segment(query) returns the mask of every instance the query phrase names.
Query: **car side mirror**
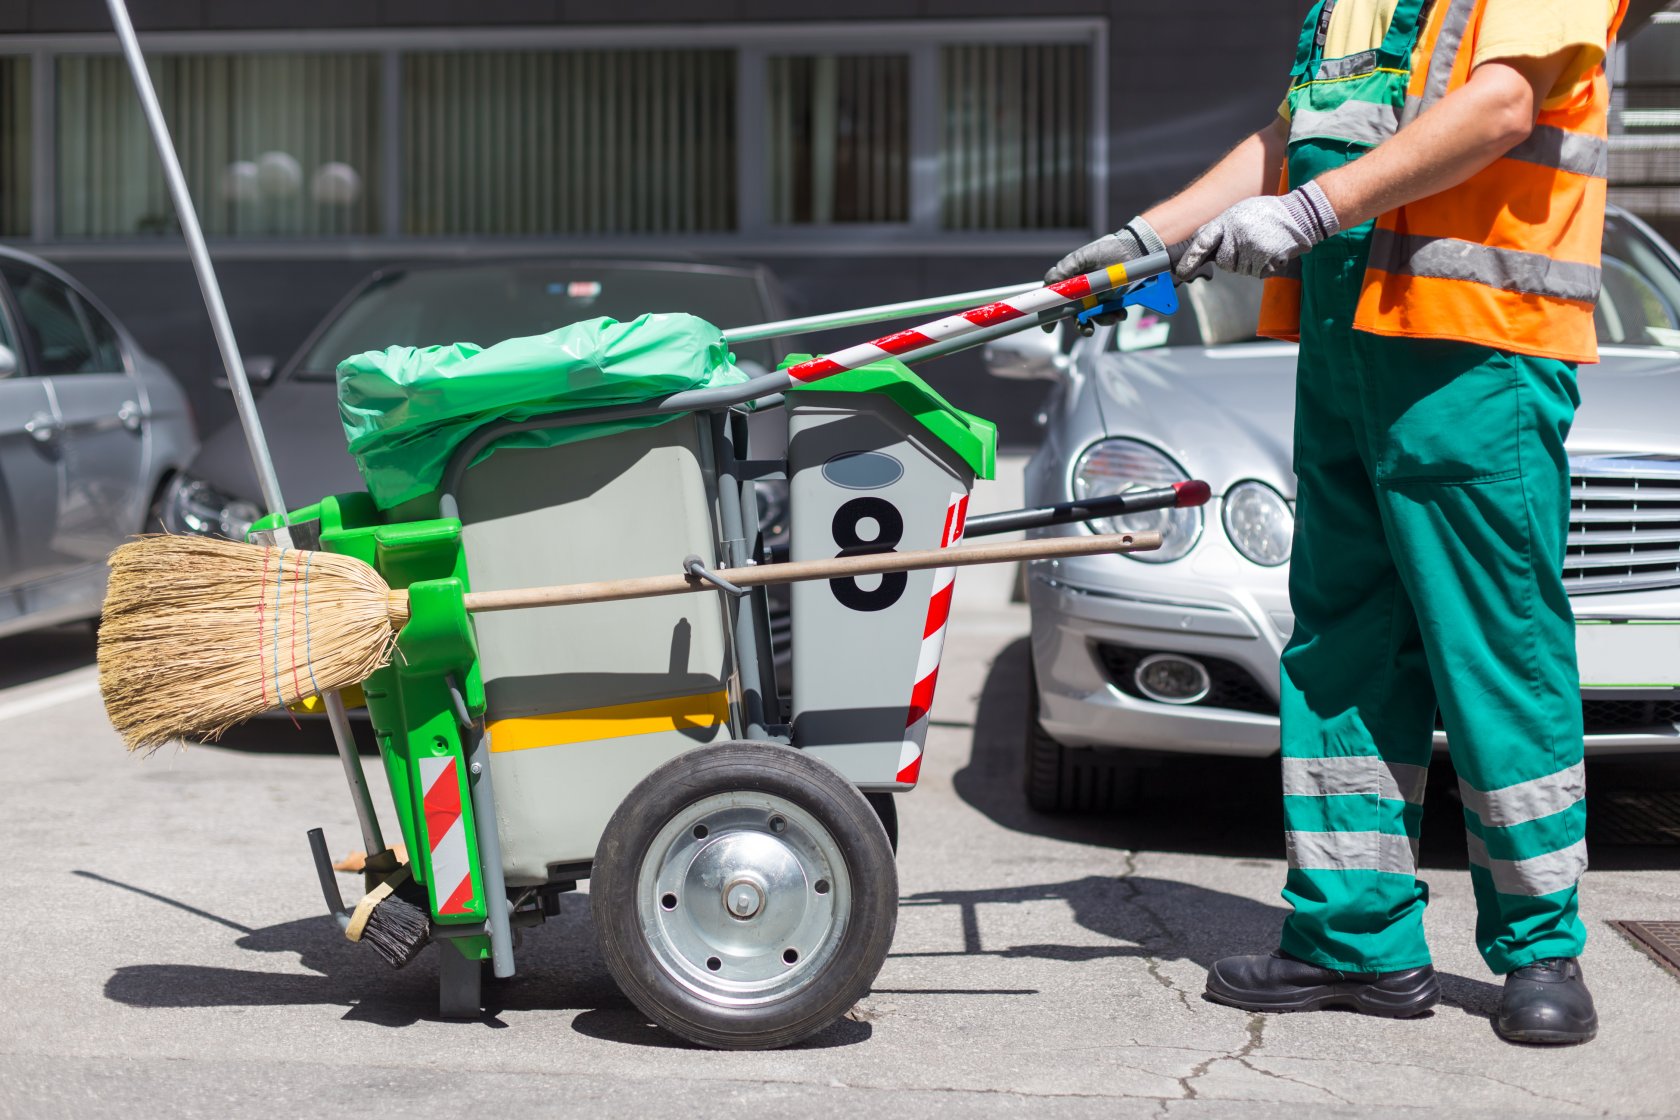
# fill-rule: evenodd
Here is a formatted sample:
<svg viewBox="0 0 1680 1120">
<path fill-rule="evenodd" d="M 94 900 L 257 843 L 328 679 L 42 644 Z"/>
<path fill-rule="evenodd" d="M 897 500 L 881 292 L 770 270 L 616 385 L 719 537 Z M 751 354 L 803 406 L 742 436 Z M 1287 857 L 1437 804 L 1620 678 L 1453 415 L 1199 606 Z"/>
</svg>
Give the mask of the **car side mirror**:
<svg viewBox="0 0 1680 1120">
<path fill-rule="evenodd" d="M 243 366 L 247 380 L 255 390 L 263 388 L 271 383 L 277 371 L 277 360 L 271 355 L 254 355 L 244 357 Z M 227 378 L 223 376 L 214 379 L 213 384 L 217 387 L 225 390 L 230 388 Z"/>
<path fill-rule="evenodd" d="M 18 362 L 15 352 L 10 348 L 4 345 L 0 345 L 0 378 L 7 378 L 13 376 L 18 371 Z"/>
<path fill-rule="evenodd" d="M 1062 325 L 1059 321 L 1054 332 L 1047 333 L 1035 327 L 1029 327 L 989 343 L 982 350 L 982 358 L 989 372 L 998 377 L 1019 380 L 1056 380 L 1069 368 L 1069 358 L 1062 351 Z"/>
</svg>

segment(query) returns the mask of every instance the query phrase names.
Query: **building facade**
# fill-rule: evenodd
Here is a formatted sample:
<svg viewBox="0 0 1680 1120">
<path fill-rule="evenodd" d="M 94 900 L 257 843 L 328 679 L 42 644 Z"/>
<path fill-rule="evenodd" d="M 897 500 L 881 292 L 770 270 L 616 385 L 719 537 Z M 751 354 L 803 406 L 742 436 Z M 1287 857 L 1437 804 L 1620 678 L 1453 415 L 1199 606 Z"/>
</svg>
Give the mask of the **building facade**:
<svg viewBox="0 0 1680 1120">
<path fill-rule="evenodd" d="M 864 0 L 841 7 L 742 0 L 624 0 L 616 4 L 546 0 L 130 0 L 246 352 L 285 355 L 358 277 L 387 261 L 478 255 L 673 256 L 762 261 L 780 276 L 799 314 L 1030 280 L 1062 253 L 1167 193 L 1272 114 L 1286 76 L 1305 0 L 1199 0 L 1150 5 L 1119 0 L 1044 0 L 1024 9 L 992 0 Z M 84 279 L 192 388 L 206 425 L 227 414 L 228 402 L 210 387 L 217 362 L 165 189 L 100 0 L 0 0 L 0 238 L 58 261 Z M 932 376 L 961 403 L 1003 420 L 1008 438 L 1030 440 L 1030 392 L 984 378 L 974 358 L 953 358 Z"/>
</svg>

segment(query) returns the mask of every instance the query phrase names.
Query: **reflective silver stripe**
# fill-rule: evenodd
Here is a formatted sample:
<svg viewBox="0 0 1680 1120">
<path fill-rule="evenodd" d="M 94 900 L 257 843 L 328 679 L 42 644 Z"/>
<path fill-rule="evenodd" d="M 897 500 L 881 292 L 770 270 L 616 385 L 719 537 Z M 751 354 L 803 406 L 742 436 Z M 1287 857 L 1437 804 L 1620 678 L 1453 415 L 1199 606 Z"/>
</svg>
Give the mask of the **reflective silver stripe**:
<svg viewBox="0 0 1680 1120">
<path fill-rule="evenodd" d="M 1322 81 L 1348 78 L 1373 72 L 1377 69 L 1378 51 L 1373 49 L 1358 54 L 1336 59 L 1324 60 L 1314 74 L 1314 81 Z"/>
<path fill-rule="evenodd" d="M 1555 260 L 1540 254 L 1482 245 L 1457 239 L 1402 235 L 1380 227 L 1373 232 L 1370 253 L 1371 266 L 1394 274 L 1473 282 L 1508 291 L 1592 304 L 1597 299 L 1602 278 L 1599 267 Z"/>
<path fill-rule="evenodd" d="M 1407 97 L 1402 123 L 1408 123 L 1440 99 L 1446 94 L 1456 60 L 1471 18 L 1480 0 L 1450 0 L 1449 6 L 1443 17 L 1443 24 L 1432 53 L 1424 90 L 1421 97 Z"/>
<path fill-rule="evenodd" d="M 1392 137 L 1399 127 L 1399 113 L 1396 106 L 1367 101 L 1349 100 L 1331 110 L 1322 111 L 1303 109 L 1296 111 L 1290 120 L 1290 143 L 1310 139 L 1333 139 L 1375 146 Z"/>
<path fill-rule="evenodd" d="M 1594 136 L 1542 125 L 1536 126 L 1529 137 L 1510 151 L 1505 158 L 1536 164 L 1584 176 L 1607 179 L 1609 163 L 1609 145 L 1607 140 Z"/>
<path fill-rule="evenodd" d="M 1379 832 L 1312 832 L 1290 831 L 1285 834 L 1288 853 L 1288 866 L 1293 869 L 1313 871 L 1372 871 L 1399 874 L 1416 874 L 1415 842 L 1406 836 Z"/>
<path fill-rule="evenodd" d="M 1560 850 L 1521 860 L 1499 860 L 1490 858 L 1484 843 L 1473 835 L 1467 835 L 1469 859 L 1473 865 L 1486 869 L 1492 877 L 1495 889 L 1502 894 L 1526 896 L 1542 896 L 1565 890 L 1577 884 L 1588 867 L 1587 845 L 1584 839 Z"/>
<path fill-rule="evenodd" d="M 1282 758 L 1283 792 L 1286 796 L 1320 797 L 1367 794 L 1375 794 L 1382 798 L 1422 805 L 1428 770 L 1421 766 L 1386 762 L 1377 756 L 1346 756 L 1342 757 Z"/>
<path fill-rule="evenodd" d="M 1486 827 L 1503 828 L 1543 818 L 1565 810 L 1581 801 L 1585 794 L 1584 763 L 1578 763 L 1560 772 L 1490 791 L 1478 791 L 1461 778 L 1459 788 L 1463 802 Z"/>
</svg>

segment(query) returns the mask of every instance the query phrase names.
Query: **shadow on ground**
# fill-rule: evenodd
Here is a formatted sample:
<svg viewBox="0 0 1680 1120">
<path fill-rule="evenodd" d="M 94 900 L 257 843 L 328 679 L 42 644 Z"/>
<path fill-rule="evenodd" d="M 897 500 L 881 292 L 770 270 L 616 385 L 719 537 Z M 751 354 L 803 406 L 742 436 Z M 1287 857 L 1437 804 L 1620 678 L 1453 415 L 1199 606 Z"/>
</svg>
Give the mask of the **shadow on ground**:
<svg viewBox="0 0 1680 1120">
<path fill-rule="evenodd" d="M 902 898 L 901 908 L 956 907 L 960 912 L 964 945 L 960 950 L 892 953 L 896 958 L 990 956 L 1002 959 L 1037 959 L 1079 963 L 1125 958 L 1187 960 L 1205 969 L 1224 956 L 1264 950 L 1274 942 L 1286 912 L 1283 907 L 1179 881 L 1130 875 L 1121 877 L 1091 876 L 1057 883 L 1008 888 L 924 892 Z M 1109 940 L 1105 945 L 1034 944 L 991 947 L 983 944 L 977 907 L 1043 902 L 1065 901 L 1078 925 Z M 1496 1011 L 1501 989 L 1493 983 L 1441 972 L 1444 1004 L 1490 1018 Z"/>
<path fill-rule="evenodd" d="M 152 1009 L 178 1008 L 308 1006 L 343 1008 L 343 1020 L 396 1028 L 437 1020 L 437 946 L 429 948 L 405 970 L 391 970 L 371 949 L 349 943 L 328 916 L 313 916 L 255 929 L 145 888 L 84 870 L 72 874 L 136 894 L 230 930 L 236 947 L 259 956 L 279 955 L 294 959 L 304 972 L 180 964 L 139 964 L 119 967 L 105 983 L 105 998 L 127 1006 Z M 663 1048 L 680 1048 L 689 1045 L 653 1025 L 621 994 L 597 952 L 587 896 L 563 895 L 560 915 L 519 935 L 519 976 L 502 982 L 485 975 L 482 1027 L 508 1028 L 502 1014 L 509 1011 L 577 1010 L 572 1026 L 580 1034 L 609 1041 Z M 874 1029 L 866 1022 L 844 1019 L 802 1043 L 800 1049 L 850 1045 L 868 1039 Z"/>
<path fill-rule="evenodd" d="M 1029 642 L 1023 637 L 1002 650 L 991 666 L 974 717 L 971 757 L 953 779 L 960 798 L 1002 826 L 1030 834 L 1113 848 L 1220 855 L 1240 858 L 1281 859 L 1284 853 L 1277 759 L 1246 759 L 1191 755 L 1154 759 L 1144 775 L 1142 792 L 1135 806 L 1107 815 L 1045 815 L 1028 808 L 1021 790 Z M 1594 868 L 1602 870 L 1674 869 L 1680 866 L 1680 759 L 1653 758 L 1594 761 L 1589 764 L 1589 840 Z M 1431 766 L 1420 857 L 1423 868 L 1464 868 L 1467 860 L 1460 804 L 1451 763 L 1443 754 Z"/>
<path fill-rule="evenodd" d="M 0 690 L 21 686 L 95 663 L 96 645 L 95 633 L 91 623 L 80 622 L 32 631 L 0 639 Z"/>
</svg>

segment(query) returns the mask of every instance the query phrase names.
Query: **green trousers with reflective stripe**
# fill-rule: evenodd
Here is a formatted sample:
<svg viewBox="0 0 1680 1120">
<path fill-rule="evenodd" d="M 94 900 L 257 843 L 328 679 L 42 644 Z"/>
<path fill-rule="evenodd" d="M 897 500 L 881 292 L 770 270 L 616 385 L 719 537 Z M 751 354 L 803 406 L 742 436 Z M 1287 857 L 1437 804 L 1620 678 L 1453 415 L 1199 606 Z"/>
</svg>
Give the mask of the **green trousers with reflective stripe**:
<svg viewBox="0 0 1680 1120">
<path fill-rule="evenodd" d="M 1295 444 L 1299 491 L 1290 587 L 1296 627 L 1282 662 L 1282 754 L 1289 871 L 1284 895 L 1294 908 L 1281 934 L 1284 951 L 1325 966 L 1360 972 L 1408 969 L 1430 961 L 1421 921 L 1428 887 L 1416 877 L 1416 853 L 1426 773 L 1438 711 L 1460 779 L 1478 917 L 1476 941 L 1492 971 L 1503 974 L 1539 958 L 1578 955 L 1586 934 L 1577 914 L 1577 884 L 1585 865 L 1581 717 L 1572 614 L 1561 579 L 1570 499 L 1564 441 L 1578 403 L 1574 366 L 1452 342 L 1385 338 L 1351 330 L 1370 237 L 1368 226 L 1326 241 L 1303 261 L 1304 296 Z"/>
</svg>

